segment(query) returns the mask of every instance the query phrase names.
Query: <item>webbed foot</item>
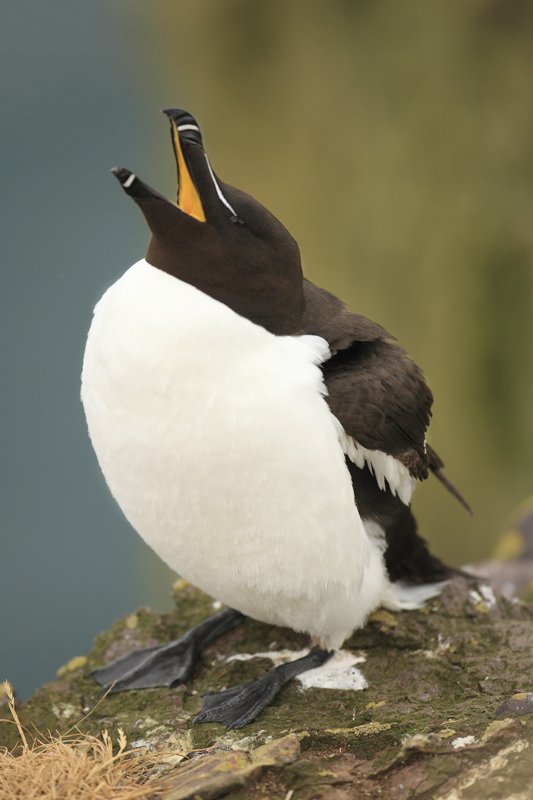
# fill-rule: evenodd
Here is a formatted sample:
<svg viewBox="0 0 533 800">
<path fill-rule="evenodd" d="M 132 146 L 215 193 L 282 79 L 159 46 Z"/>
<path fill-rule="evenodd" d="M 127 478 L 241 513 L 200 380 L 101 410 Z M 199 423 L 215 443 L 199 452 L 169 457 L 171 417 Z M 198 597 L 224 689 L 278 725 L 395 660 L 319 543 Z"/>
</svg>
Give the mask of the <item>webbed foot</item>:
<svg viewBox="0 0 533 800">
<path fill-rule="evenodd" d="M 134 651 L 106 666 L 91 673 L 95 680 L 112 693 L 134 689 L 175 686 L 188 680 L 193 672 L 202 650 L 225 633 L 243 621 L 244 617 L 241 613 L 232 609 L 225 609 L 192 629 L 180 638 L 164 645 L 149 647 Z"/>
<path fill-rule="evenodd" d="M 332 653 L 315 647 L 306 656 L 276 667 L 260 678 L 232 688 L 217 692 L 210 692 L 203 695 L 203 708 L 193 721 L 196 724 L 212 722 L 218 722 L 229 728 L 240 728 L 254 720 L 274 699 L 282 687 L 300 673 L 321 666 L 331 657 Z"/>
</svg>

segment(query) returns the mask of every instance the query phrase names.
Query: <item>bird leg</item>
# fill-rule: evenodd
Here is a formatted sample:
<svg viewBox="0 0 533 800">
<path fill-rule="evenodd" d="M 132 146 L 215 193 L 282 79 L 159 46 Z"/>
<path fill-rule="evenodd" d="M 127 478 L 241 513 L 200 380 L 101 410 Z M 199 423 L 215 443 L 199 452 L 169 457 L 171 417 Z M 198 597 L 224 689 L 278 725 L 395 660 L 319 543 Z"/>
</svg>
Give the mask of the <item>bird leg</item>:
<svg viewBox="0 0 533 800">
<path fill-rule="evenodd" d="M 229 728 L 240 728 L 252 721 L 270 704 L 283 686 L 299 674 L 323 665 L 334 653 L 315 647 L 305 656 L 288 663 L 282 664 L 274 668 L 261 678 L 232 688 L 217 692 L 210 692 L 203 695 L 203 705 L 202 710 L 193 721 L 196 724 L 212 722 L 219 722 Z"/>
<path fill-rule="evenodd" d="M 193 672 L 201 652 L 211 643 L 243 621 L 244 615 L 232 609 L 226 609 L 197 625 L 180 638 L 163 645 L 158 645 L 133 651 L 105 667 L 93 671 L 92 675 L 98 683 L 113 693 L 127 690 L 179 685 L 189 679 Z"/>
</svg>

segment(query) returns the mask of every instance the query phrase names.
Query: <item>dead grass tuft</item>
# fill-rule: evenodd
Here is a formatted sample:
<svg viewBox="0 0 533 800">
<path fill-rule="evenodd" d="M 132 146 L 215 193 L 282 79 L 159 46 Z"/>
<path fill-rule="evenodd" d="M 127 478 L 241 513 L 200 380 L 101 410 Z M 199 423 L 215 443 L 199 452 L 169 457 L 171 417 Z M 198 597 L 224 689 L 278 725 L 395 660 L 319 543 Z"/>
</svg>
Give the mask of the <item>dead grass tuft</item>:
<svg viewBox="0 0 533 800">
<path fill-rule="evenodd" d="M 21 741 L 12 752 L 0 747 L 0 799 L 5 800 L 34 800 L 38 799 L 57 800 L 137 800 L 161 795 L 164 787 L 160 778 L 150 776 L 159 761 L 157 757 L 141 751 L 128 751 L 126 736 L 119 728 L 115 746 L 108 731 L 104 730 L 99 737 L 85 734 L 76 726 L 64 735 L 30 733 L 23 728 L 17 713 L 12 689 L 6 680 L 4 687 L 12 719 L 4 722 L 16 725 Z"/>
</svg>

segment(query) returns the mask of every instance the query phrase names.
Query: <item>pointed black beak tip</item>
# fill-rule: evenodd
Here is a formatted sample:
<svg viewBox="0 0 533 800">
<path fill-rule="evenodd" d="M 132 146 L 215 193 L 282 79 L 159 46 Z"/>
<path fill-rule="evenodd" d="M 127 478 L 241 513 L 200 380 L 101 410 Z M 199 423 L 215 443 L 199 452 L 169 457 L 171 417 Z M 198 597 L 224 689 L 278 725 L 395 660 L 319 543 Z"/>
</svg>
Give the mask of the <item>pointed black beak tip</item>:
<svg viewBox="0 0 533 800">
<path fill-rule="evenodd" d="M 122 167 L 114 167 L 109 171 L 121 182 L 127 179 L 131 174 L 130 170 Z"/>
<path fill-rule="evenodd" d="M 180 139 L 197 144 L 203 147 L 202 138 L 200 128 L 196 120 L 190 113 L 183 109 L 177 108 L 166 108 L 161 111 L 175 124 L 180 136 Z"/>
<path fill-rule="evenodd" d="M 121 167 L 112 167 L 111 172 L 117 179 L 121 185 L 126 192 L 132 185 L 135 180 L 135 175 L 129 170 L 125 168 Z"/>
</svg>

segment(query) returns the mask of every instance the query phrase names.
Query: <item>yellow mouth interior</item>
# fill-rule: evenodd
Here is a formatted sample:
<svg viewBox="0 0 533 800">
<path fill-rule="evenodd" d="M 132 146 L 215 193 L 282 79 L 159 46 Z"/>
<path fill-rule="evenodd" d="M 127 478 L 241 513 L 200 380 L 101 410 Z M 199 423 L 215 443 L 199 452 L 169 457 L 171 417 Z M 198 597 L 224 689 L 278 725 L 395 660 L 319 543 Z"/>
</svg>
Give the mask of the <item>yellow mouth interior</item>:
<svg viewBox="0 0 533 800">
<path fill-rule="evenodd" d="M 178 170 L 178 196 L 177 200 L 179 208 L 184 212 L 201 222 L 205 222 L 206 220 L 200 197 L 189 172 L 183 153 L 178 130 L 174 121 L 172 119 L 172 135 Z"/>
</svg>

